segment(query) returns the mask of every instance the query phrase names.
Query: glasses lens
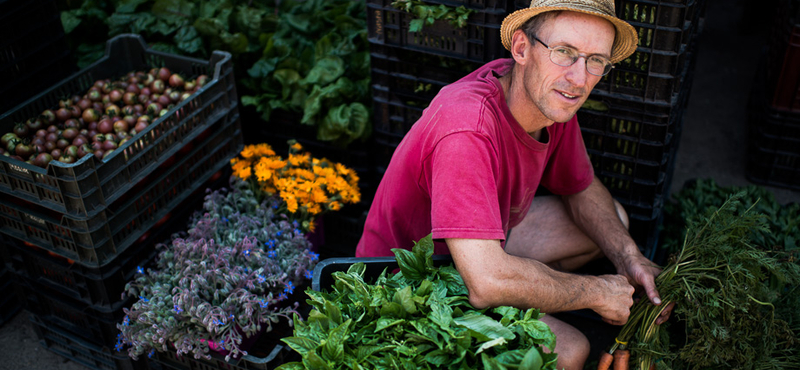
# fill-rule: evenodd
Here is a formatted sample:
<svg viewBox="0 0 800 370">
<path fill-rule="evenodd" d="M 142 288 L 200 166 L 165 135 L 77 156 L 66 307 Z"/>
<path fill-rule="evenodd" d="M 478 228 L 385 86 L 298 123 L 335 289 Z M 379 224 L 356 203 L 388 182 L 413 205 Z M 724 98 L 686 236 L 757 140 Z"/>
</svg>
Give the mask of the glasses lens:
<svg viewBox="0 0 800 370">
<path fill-rule="evenodd" d="M 560 66 L 570 66 L 575 63 L 578 57 L 578 52 L 574 49 L 562 46 L 558 46 L 551 49 L 550 57 L 551 61 Z"/>
<path fill-rule="evenodd" d="M 586 67 L 588 72 L 594 75 L 601 76 L 605 75 L 610 71 L 611 67 L 610 61 L 602 57 L 598 56 L 591 56 L 587 61 Z"/>
</svg>

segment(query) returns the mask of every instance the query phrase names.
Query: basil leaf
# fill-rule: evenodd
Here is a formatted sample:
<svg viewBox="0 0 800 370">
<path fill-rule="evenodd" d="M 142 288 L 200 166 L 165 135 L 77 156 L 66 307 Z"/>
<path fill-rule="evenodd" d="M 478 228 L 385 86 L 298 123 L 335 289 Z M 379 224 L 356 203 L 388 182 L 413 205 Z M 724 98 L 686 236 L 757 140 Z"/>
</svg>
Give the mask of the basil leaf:
<svg viewBox="0 0 800 370">
<path fill-rule="evenodd" d="M 473 336 L 480 341 L 485 341 L 501 337 L 510 340 L 514 339 L 517 336 L 510 330 L 496 321 L 478 312 L 468 312 L 463 316 L 455 318 L 453 320 L 455 324 L 469 329 Z"/>
<path fill-rule="evenodd" d="M 542 353 L 540 353 L 540 349 L 537 347 L 531 347 L 528 351 L 520 364 L 519 370 L 541 370 L 544 361 L 543 360 Z"/>
<path fill-rule="evenodd" d="M 307 353 L 315 351 L 319 346 L 320 344 L 317 342 L 308 338 L 302 337 L 287 337 L 280 340 L 285 343 L 292 349 L 297 352 L 303 356 L 307 356 Z"/>
</svg>

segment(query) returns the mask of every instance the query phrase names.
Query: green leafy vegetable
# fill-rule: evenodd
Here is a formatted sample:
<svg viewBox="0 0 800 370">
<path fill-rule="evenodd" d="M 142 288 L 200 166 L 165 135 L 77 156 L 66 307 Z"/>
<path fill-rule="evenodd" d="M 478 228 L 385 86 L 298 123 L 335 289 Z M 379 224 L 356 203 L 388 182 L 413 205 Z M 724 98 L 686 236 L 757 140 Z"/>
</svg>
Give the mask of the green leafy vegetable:
<svg viewBox="0 0 800 370">
<path fill-rule="evenodd" d="M 800 313 L 798 309 L 797 286 L 800 281 L 800 267 L 786 251 L 766 249 L 751 243 L 751 235 L 766 235 L 770 233 L 765 215 L 755 212 L 755 204 L 743 210 L 741 200 L 747 193 L 741 192 L 730 196 L 718 209 L 709 209 L 691 217 L 681 251 L 655 280 L 663 302 L 662 306 L 653 306 L 645 298 L 634 305 L 628 322 L 622 329 L 618 338 L 622 343 L 631 340 L 632 352 L 639 369 L 648 369 L 657 359 L 659 369 L 675 368 L 732 369 L 780 369 L 797 368 L 800 358 L 798 335 L 800 331 Z M 676 302 L 675 313 L 685 326 L 685 342 L 673 350 L 664 327 L 653 324 L 668 302 Z"/>
<path fill-rule="evenodd" d="M 522 310 L 511 307 L 477 310 L 469 304 L 465 284 L 452 264 L 435 268 L 432 257 L 433 244 L 430 235 L 418 242 L 412 250 L 393 249 L 401 272 L 391 275 L 386 269 L 371 284 L 366 281 L 364 263 L 355 263 L 345 272 L 333 272 L 334 282 L 330 292 L 308 290 L 309 302 L 313 307 L 306 322 L 295 316 L 294 336 L 282 340 L 302 356 L 302 361 L 282 364 L 278 369 L 472 369 L 477 368 L 506 369 L 555 369 L 557 355 L 553 352 L 556 338 L 548 326 L 539 320 L 543 316 L 537 309 Z M 543 352 L 545 346 L 551 351 Z"/>
</svg>

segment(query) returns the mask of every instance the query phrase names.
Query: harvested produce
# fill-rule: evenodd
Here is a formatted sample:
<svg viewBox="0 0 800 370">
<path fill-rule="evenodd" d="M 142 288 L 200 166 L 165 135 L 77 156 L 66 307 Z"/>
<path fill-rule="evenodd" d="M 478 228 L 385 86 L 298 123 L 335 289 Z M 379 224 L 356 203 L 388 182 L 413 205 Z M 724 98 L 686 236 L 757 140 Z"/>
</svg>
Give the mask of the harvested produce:
<svg viewBox="0 0 800 370">
<path fill-rule="evenodd" d="M 67 164 L 74 163 L 87 155 L 93 155 L 98 159 L 104 159 L 151 124 L 177 104 L 185 100 L 204 86 L 208 79 L 203 75 L 187 81 L 178 73 L 173 73 L 168 68 L 162 67 L 144 71 L 131 71 L 118 80 L 102 79 L 96 81 L 83 96 L 77 94 L 59 101 L 58 106 L 43 111 L 40 115 L 15 124 L 10 132 L 3 134 L 0 140 L 0 154 L 44 168 L 53 160 Z"/>
<path fill-rule="evenodd" d="M 702 214 L 702 219 L 691 222 L 685 236 L 682 249 L 656 279 L 656 285 L 661 295 L 662 305 L 654 306 L 645 298 L 634 304 L 629 320 L 622 329 L 610 351 L 614 352 L 623 343 L 627 343 L 636 369 L 647 370 L 657 363 L 658 369 L 796 369 L 800 359 L 800 311 L 797 285 L 800 281 L 800 267 L 789 250 L 765 248 L 751 242 L 754 236 L 769 234 L 766 217 L 762 214 L 754 211 L 755 205 L 742 209 L 740 201 L 746 193 L 740 192 L 730 197 L 721 207 Z M 676 302 L 674 314 L 682 325 L 685 338 L 672 338 L 663 325 L 655 325 L 655 320 L 670 302 Z"/>
<path fill-rule="evenodd" d="M 522 310 L 506 306 L 490 309 L 477 310 L 469 304 L 465 284 L 452 264 L 434 268 L 432 256 L 433 243 L 430 235 L 418 242 L 412 250 L 393 249 L 401 273 L 392 274 L 384 270 L 372 285 L 365 281 L 366 264 L 360 262 L 351 265 L 347 272 L 333 272 L 335 282 L 330 292 L 306 290 L 313 309 L 305 322 L 295 317 L 294 336 L 281 339 L 302 356 L 302 361 L 282 364 L 278 369 L 459 369 L 555 369 L 557 355 L 553 352 L 556 338 L 546 323 L 539 320 L 543 315 L 536 309 Z M 544 347 L 551 351 L 545 354 Z"/>
</svg>

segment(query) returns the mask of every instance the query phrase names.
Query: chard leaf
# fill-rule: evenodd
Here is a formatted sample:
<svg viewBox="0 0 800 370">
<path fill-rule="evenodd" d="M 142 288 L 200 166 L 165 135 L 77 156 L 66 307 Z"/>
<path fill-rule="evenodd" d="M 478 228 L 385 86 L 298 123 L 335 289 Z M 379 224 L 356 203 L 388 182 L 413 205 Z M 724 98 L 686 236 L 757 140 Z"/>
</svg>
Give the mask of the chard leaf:
<svg viewBox="0 0 800 370">
<path fill-rule="evenodd" d="M 303 356 L 307 356 L 307 353 L 315 351 L 320 345 L 318 342 L 305 337 L 294 336 L 296 337 L 288 337 L 280 339 L 289 346 L 289 347 Z"/>
<path fill-rule="evenodd" d="M 510 330 L 491 318 L 475 311 L 470 311 L 463 316 L 455 318 L 453 320 L 455 324 L 467 328 L 474 337 L 481 341 L 486 341 L 502 337 L 508 340 L 511 340 L 515 338 L 515 334 Z"/>
<path fill-rule="evenodd" d="M 343 60 L 337 56 L 329 55 L 317 61 L 317 62 L 302 81 L 302 84 L 307 85 L 316 84 L 323 85 L 327 85 L 335 81 L 344 74 L 345 69 Z"/>
</svg>

